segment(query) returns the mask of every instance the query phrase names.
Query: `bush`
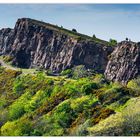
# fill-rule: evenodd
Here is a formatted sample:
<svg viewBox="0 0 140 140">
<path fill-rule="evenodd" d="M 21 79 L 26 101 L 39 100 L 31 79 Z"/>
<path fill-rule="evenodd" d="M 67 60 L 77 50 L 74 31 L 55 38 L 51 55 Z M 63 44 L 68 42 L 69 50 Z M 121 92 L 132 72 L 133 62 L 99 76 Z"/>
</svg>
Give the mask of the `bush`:
<svg viewBox="0 0 140 140">
<path fill-rule="evenodd" d="M 73 113 L 73 112 L 70 106 L 70 102 L 69 100 L 65 100 L 65 101 L 59 104 L 54 110 L 40 118 L 37 123 L 38 123 L 37 125 L 37 129 L 39 129 L 39 127 L 43 128 L 42 131 L 42 133 L 46 136 L 60 136 L 64 135 L 65 131 L 66 133 L 67 128 L 69 128 L 74 116 Z M 43 127 L 42 126 L 43 124 Z"/>
<path fill-rule="evenodd" d="M 75 112 L 79 113 L 80 112 L 84 112 L 82 111 L 86 110 L 91 107 L 94 103 L 98 101 L 94 96 L 82 96 L 82 97 L 75 99 L 74 98 L 71 102 L 71 107 Z"/>
<path fill-rule="evenodd" d="M 42 72 L 38 72 L 37 75 L 37 79 L 42 80 L 46 79 L 45 78 L 45 74 Z"/>
<path fill-rule="evenodd" d="M 96 39 L 96 35 L 94 33 L 92 37 L 94 39 Z"/>
<path fill-rule="evenodd" d="M 94 71 L 92 70 L 86 69 L 84 65 L 80 65 L 73 68 L 73 78 L 76 79 L 80 78 L 87 77 L 94 75 Z"/>
<path fill-rule="evenodd" d="M 20 117 L 25 113 L 24 106 L 22 103 L 14 103 L 9 109 L 9 119 L 12 120 L 18 119 Z"/>
<path fill-rule="evenodd" d="M 133 94 L 133 96 L 139 96 L 140 94 L 140 78 L 138 76 L 138 78 L 131 80 L 128 82 L 127 87 L 131 89 L 133 91 L 131 91 Z"/>
<path fill-rule="evenodd" d="M 102 74 L 96 74 L 93 79 L 93 81 L 101 85 L 105 84 L 107 82 Z"/>
<path fill-rule="evenodd" d="M 129 90 L 129 89 L 118 84 L 111 84 L 109 88 L 108 86 L 109 89 L 104 89 L 104 93 L 103 91 L 102 93 L 98 95 L 99 100 L 103 103 L 106 104 L 110 104 L 118 100 L 119 100 L 125 96 L 129 96 L 130 95 Z"/>
<path fill-rule="evenodd" d="M 16 129 L 16 125 L 15 122 L 8 122 L 10 121 L 7 122 L 2 126 L 1 131 L 1 135 L 4 136 L 20 136 L 21 134 L 20 130 L 14 130 Z"/>
<path fill-rule="evenodd" d="M 1 128 L 1 135 L 4 136 L 29 136 L 32 131 L 33 131 L 31 127 L 30 121 L 27 120 L 23 118 L 22 119 L 10 122 L 11 121 L 6 122 Z"/>
<path fill-rule="evenodd" d="M 72 31 L 77 33 L 77 30 L 76 29 L 72 29 Z"/>
<path fill-rule="evenodd" d="M 72 70 L 70 69 L 68 69 L 63 71 L 62 70 L 61 75 L 68 75 L 72 73 Z"/>
<path fill-rule="evenodd" d="M 100 86 L 96 83 L 88 83 L 82 86 L 82 92 L 86 94 L 86 95 L 91 93 L 94 89 L 98 89 L 99 87 Z"/>
<path fill-rule="evenodd" d="M 27 92 L 25 93 L 19 98 L 11 105 L 9 107 L 9 118 L 10 120 L 14 120 L 20 118 L 25 112 L 25 108 L 24 107 L 31 98 L 31 96 L 32 96 L 30 92 Z"/>
<path fill-rule="evenodd" d="M 14 83 L 13 88 L 14 93 L 18 94 L 22 94 L 24 89 L 24 85 L 22 81 L 18 78 L 17 78 Z"/>
<path fill-rule="evenodd" d="M 117 41 L 113 39 L 110 39 L 108 45 L 111 46 L 116 46 L 117 45 Z"/>
<path fill-rule="evenodd" d="M 36 91 L 38 92 L 32 97 L 30 101 L 25 104 L 24 108 L 26 112 L 30 112 L 34 110 L 42 104 L 44 100 L 46 100 L 49 95 L 49 93 L 44 91 L 38 90 L 40 91 Z"/>
<path fill-rule="evenodd" d="M 140 99 L 139 97 L 137 98 L 133 98 L 129 100 L 126 104 L 126 106 L 122 112 L 122 117 L 123 115 L 124 120 L 122 124 L 122 127 L 124 135 L 129 136 L 135 135 L 140 132 L 140 108 L 139 109 L 140 103 Z"/>
<path fill-rule="evenodd" d="M 50 79 L 47 79 L 46 81 L 48 85 L 54 85 L 54 80 Z"/>
</svg>

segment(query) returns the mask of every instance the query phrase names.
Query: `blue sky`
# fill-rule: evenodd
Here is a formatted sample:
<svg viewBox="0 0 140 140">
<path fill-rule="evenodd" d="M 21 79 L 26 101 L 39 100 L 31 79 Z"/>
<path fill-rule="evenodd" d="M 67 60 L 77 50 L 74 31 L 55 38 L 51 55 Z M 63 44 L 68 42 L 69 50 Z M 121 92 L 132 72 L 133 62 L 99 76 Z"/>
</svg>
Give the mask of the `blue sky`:
<svg viewBox="0 0 140 140">
<path fill-rule="evenodd" d="M 17 19 L 23 17 L 27 17 L 45 21 L 46 22 L 59 25 L 69 29 L 75 28 L 79 32 L 92 36 L 94 34 L 99 38 L 106 40 L 108 40 L 111 38 L 116 39 L 119 41 L 123 40 L 127 37 L 134 41 L 140 41 L 140 4 L 0 4 L 0 28 L 6 27 L 10 27 L 13 28 Z"/>
</svg>

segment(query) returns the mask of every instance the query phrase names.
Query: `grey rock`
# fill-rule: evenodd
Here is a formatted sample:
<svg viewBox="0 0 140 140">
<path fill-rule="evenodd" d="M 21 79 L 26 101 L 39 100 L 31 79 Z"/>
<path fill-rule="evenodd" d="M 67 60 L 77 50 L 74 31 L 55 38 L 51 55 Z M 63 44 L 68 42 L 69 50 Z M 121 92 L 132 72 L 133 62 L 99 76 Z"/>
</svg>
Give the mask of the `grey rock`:
<svg viewBox="0 0 140 140">
<path fill-rule="evenodd" d="M 54 27 L 53 25 L 47 24 L 34 20 L 26 18 L 22 18 L 17 21 L 14 29 L 10 29 L 0 30 L 0 53 L 5 54 L 11 55 L 13 58 L 12 63 L 16 66 L 24 68 L 39 67 L 46 69 L 51 69 L 51 70 L 56 72 L 60 72 L 65 69 L 73 67 L 79 65 L 85 65 L 86 68 L 91 68 L 95 69 L 95 71 L 99 72 L 104 73 L 108 60 L 108 55 L 113 51 L 113 47 L 108 47 L 103 43 L 93 41 L 86 39 L 79 39 L 73 35 L 69 34 L 68 33 L 63 31 L 59 28 Z"/>
<path fill-rule="evenodd" d="M 118 45 L 111 55 L 104 74 L 107 79 L 116 82 L 122 82 L 120 83 L 125 84 L 130 80 L 137 77 L 140 73 L 140 45 L 139 43 L 135 43 L 130 41 L 124 41 L 118 44 Z"/>
</svg>

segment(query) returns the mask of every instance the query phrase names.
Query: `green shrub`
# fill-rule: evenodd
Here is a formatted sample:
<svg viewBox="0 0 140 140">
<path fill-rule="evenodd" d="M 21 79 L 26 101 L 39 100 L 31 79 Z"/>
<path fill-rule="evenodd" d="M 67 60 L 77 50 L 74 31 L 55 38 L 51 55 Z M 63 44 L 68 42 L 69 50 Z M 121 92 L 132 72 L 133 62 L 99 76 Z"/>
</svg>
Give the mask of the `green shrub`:
<svg viewBox="0 0 140 140">
<path fill-rule="evenodd" d="M 38 120 L 37 125 L 37 129 L 42 130 L 43 135 L 48 136 L 59 136 L 64 135 L 65 132 L 70 126 L 74 116 L 73 113 L 73 112 L 70 106 L 70 102 L 69 100 L 65 100 L 65 101 L 61 103 L 50 113 L 45 115 Z M 42 127 L 43 124 L 44 127 Z M 41 129 L 40 128 L 41 126 Z"/>
<path fill-rule="evenodd" d="M 14 120 L 20 118 L 25 112 L 25 108 L 24 108 L 28 101 L 31 99 L 32 95 L 30 92 L 27 92 L 25 93 L 11 105 L 9 107 L 9 118 L 10 120 Z"/>
<path fill-rule="evenodd" d="M 128 88 L 131 89 L 131 94 L 132 96 L 136 96 L 136 97 L 140 95 L 140 78 L 139 77 L 135 79 L 129 81 L 127 85 Z"/>
<path fill-rule="evenodd" d="M 21 82 L 20 78 L 17 78 L 14 82 L 13 88 L 13 92 L 17 94 L 22 94 L 24 89 L 24 85 L 22 81 Z"/>
<path fill-rule="evenodd" d="M 16 129 L 16 125 L 14 121 L 12 122 L 8 122 L 10 121 L 7 122 L 2 126 L 1 131 L 1 135 L 4 136 L 21 136 L 21 131 L 19 130 L 14 130 Z"/>
<path fill-rule="evenodd" d="M 40 91 L 36 91 L 38 92 L 32 97 L 30 101 L 25 104 L 24 108 L 26 112 L 30 112 L 34 110 L 41 105 L 44 101 L 45 100 L 46 100 L 49 95 L 49 93 L 44 91 L 38 90 Z"/>
<path fill-rule="evenodd" d="M 9 109 L 9 119 L 12 120 L 18 119 L 20 117 L 25 113 L 24 106 L 22 103 L 15 103 L 17 104 L 13 104 Z"/>
<path fill-rule="evenodd" d="M 110 84 L 107 88 L 106 90 L 104 87 L 104 91 L 98 95 L 99 100 L 103 103 L 106 104 L 110 104 L 114 102 L 119 100 L 125 96 L 130 96 L 130 92 L 129 89 L 118 84 Z"/>
<path fill-rule="evenodd" d="M 102 87 L 104 83 L 105 85 L 106 83 L 106 79 L 105 81 L 104 75 L 100 74 L 95 74 L 97 75 L 93 76 L 93 78 L 94 76 L 93 81 L 101 85 Z"/>
<path fill-rule="evenodd" d="M 117 45 L 117 41 L 113 39 L 110 39 L 108 45 L 111 46 L 116 46 Z"/>
<path fill-rule="evenodd" d="M 50 79 L 47 79 L 46 81 L 48 85 L 54 85 L 54 80 Z"/>
<path fill-rule="evenodd" d="M 95 97 L 91 96 L 82 96 L 82 97 L 74 99 L 71 101 L 71 107 L 74 111 L 78 113 L 78 112 L 82 112 L 90 107 L 97 101 L 98 101 Z"/>
<path fill-rule="evenodd" d="M 98 89 L 99 87 L 100 86 L 96 83 L 88 83 L 82 86 L 82 92 L 86 94 L 86 95 L 91 93 L 94 89 Z"/>
<path fill-rule="evenodd" d="M 89 77 L 93 75 L 94 75 L 94 71 L 92 70 L 87 70 L 84 65 L 77 65 L 79 66 L 75 66 L 73 69 L 73 78 L 76 79 L 85 77 Z"/>
<path fill-rule="evenodd" d="M 129 100 L 126 104 L 126 106 L 123 110 L 122 113 L 122 117 L 123 115 L 124 120 L 122 124 L 122 127 L 124 135 L 129 136 L 135 135 L 140 132 L 140 108 L 139 110 L 140 101 L 139 103 L 140 99 L 139 97 L 137 98 L 133 98 Z"/>
<path fill-rule="evenodd" d="M 45 75 L 44 72 L 40 71 L 42 72 L 38 72 L 37 75 L 37 79 L 40 80 L 44 80 L 45 79 Z"/>
<path fill-rule="evenodd" d="M 61 75 L 64 75 L 62 76 L 67 75 L 68 75 L 72 73 L 72 70 L 71 69 L 67 69 L 63 71 L 62 70 Z"/>
<path fill-rule="evenodd" d="M 27 120 L 23 118 L 22 119 L 10 122 L 11 121 L 6 122 L 1 128 L 1 135 L 4 136 L 28 136 L 32 135 L 30 133 L 33 131 L 31 125 L 30 121 Z"/>
</svg>

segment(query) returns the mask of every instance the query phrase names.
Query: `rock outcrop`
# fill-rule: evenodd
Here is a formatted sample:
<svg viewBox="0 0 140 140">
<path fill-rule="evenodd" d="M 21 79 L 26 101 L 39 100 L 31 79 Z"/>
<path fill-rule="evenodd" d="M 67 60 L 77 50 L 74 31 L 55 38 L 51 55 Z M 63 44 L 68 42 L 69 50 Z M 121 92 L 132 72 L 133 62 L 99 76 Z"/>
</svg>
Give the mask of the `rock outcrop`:
<svg viewBox="0 0 140 140">
<path fill-rule="evenodd" d="M 13 44 L 13 30 L 9 28 L 2 28 L 4 29 L 0 30 L 0 54 L 6 54 L 10 53 L 12 44 Z"/>
<path fill-rule="evenodd" d="M 120 43 L 119 43 L 115 50 L 113 52 L 110 56 L 110 59 L 107 65 L 105 72 L 105 77 L 109 80 L 117 82 L 121 82 L 121 83 L 125 84 L 131 79 L 136 78 L 139 74 L 140 76 L 140 43 L 136 43 L 129 41 L 124 41 Z"/>
<path fill-rule="evenodd" d="M 79 65 L 83 65 L 89 69 L 93 69 L 100 73 L 104 73 L 105 77 L 109 80 L 119 82 L 126 84 L 130 79 L 137 77 L 140 73 L 140 43 L 136 43 L 129 41 L 124 41 L 120 43 L 115 47 L 108 46 L 108 43 L 94 37 L 94 38 L 62 28 L 57 26 L 46 23 L 39 21 L 27 18 L 22 18 L 17 21 L 14 29 L 7 28 L 0 30 L 0 55 L 11 55 L 13 65 L 24 68 L 40 67 L 45 69 L 49 69 L 57 73 L 58 73 L 65 69 L 73 67 Z"/>
<path fill-rule="evenodd" d="M 26 68 L 37 67 L 41 67 L 45 69 L 50 69 L 56 72 L 59 72 L 65 69 L 78 65 L 84 65 L 88 68 L 92 68 L 99 72 L 104 73 L 108 60 L 108 55 L 113 51 L 113 47 L 107 47 L 106 43 L 102 41 L 97 40 L 97 41 L 91 38 L 84 35 L 84 36 L 78 33 L 73 32 L 56 26 L 27 18 L 23 18 L 18 20 L 16 24 L 14 29 L 2 29 L 0 32 L 0 53 L 5 55 L 7 54 L 13 57 L 12 63 L 17 66 Z"/>
</svg>

